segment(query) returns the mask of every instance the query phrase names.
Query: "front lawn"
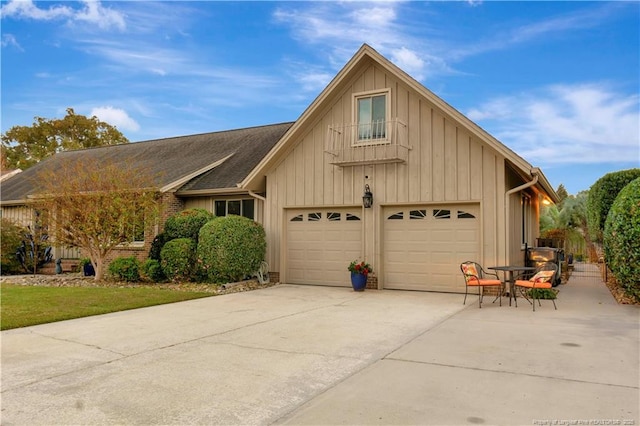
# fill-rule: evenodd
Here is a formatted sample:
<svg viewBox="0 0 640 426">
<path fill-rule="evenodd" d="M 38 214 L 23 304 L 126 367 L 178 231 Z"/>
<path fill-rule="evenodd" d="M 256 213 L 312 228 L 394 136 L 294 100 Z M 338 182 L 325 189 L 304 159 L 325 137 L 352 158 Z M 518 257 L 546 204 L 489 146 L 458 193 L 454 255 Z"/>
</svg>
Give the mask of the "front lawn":
<svg viewBox="0 0 640 426">
<path fill-rule="evenodd" d="M 210 292 L 188 292 L 149 288 L 91 287 L 55 287 L 25 286 L 6 283 L 1 283 L 0 288 L 0 329 L 4 330 L 82 317 L 138 308 L 182 301 L 215 295 Z"/>
</svg>

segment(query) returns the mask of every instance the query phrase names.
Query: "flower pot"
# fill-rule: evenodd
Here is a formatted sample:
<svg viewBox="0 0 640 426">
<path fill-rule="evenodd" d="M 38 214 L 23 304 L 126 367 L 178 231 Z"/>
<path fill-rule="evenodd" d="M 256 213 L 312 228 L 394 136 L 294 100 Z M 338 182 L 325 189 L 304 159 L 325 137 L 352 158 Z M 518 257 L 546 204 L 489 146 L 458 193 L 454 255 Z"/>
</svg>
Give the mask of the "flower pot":
<svg viewBox="0 0 640 426">
<path fill-rule="evenodd" d="M 367 279 L 367 275 L 354 273 L 352 271 L 351 276 L 351 280 L 352 286 L 354 291 L 363 291 L 366 287 Z"/>
</svg>

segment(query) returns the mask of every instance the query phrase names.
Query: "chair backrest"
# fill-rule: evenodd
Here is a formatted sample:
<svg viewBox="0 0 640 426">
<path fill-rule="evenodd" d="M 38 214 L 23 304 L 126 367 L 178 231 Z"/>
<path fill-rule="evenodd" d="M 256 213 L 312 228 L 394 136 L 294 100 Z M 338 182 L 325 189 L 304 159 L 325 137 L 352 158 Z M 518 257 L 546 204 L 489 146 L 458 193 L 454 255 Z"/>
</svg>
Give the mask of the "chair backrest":
<svg viewBox="0 0 640 426">
<path fill-rule="evenodd" d="M 534 282 L 552 282 L 558 270 L 557 264 L 552 262 L 545 262 L 539 266 L 536 270 L 534 275 L 528 280 Z"/>
<path fill-rule="evenodd" d="M 460 268 L 464 276 L 466 283 L 473 279 L 477 280 L 482 278 L 482 274 L 483 270 L 481 266 L 477 263 L 472 261 L 466 261 L 460 264 Z"/>
</svg>

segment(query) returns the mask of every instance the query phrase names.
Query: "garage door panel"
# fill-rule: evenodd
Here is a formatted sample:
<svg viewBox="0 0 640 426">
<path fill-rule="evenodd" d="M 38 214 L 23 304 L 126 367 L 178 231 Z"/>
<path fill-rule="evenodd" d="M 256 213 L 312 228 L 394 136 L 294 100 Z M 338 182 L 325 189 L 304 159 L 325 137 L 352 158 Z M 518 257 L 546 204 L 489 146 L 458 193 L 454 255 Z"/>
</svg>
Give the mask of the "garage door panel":
<svg viewBox="0 0 640 426">
<path fill-rule="evenodd" d="M 293 210 L 287 212 L 286 247 L 286 258 L 287 282 L 295 284 L 310 284 L 344 286 L 350 286 L 349 274 L 346 267 L 349 260 L 360 257 L 362 248 L 361 244 L 361 211 L 352 209 L 333 209 L 325 209 Z"/>
<path fill-rule="evenodd" d="M 457 292 L 464 292 L 464 285 L 460 280 L 459 264 L 465 260 L 478 259 L 479 247 L 479 205 L 442 205 L 440 206 L 414 206 L 387 208 L 383 213 L 383 249 L 384 288 Z M 388 219 L 391 217 L 402 217 L 402 219 Z"/>
</svg>

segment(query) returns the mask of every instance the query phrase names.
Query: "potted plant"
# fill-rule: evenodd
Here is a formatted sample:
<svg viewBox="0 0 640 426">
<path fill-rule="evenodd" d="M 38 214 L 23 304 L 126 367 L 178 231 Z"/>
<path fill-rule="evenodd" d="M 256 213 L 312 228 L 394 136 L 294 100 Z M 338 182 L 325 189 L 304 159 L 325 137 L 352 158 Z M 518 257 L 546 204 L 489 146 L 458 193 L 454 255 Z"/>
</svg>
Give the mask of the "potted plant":
<svg viewBox="0 0 640 426">
<path fill-rule="evenodd" d="M 363 261 L 359 262 L 357 261 L 352 261 L 348 267 L 348 269 L 351 273 L 351 281 L 354 291 L 364 291 L 366 285 L 368 274 L 373 271 L 370 265 Z"/>
</svg>

